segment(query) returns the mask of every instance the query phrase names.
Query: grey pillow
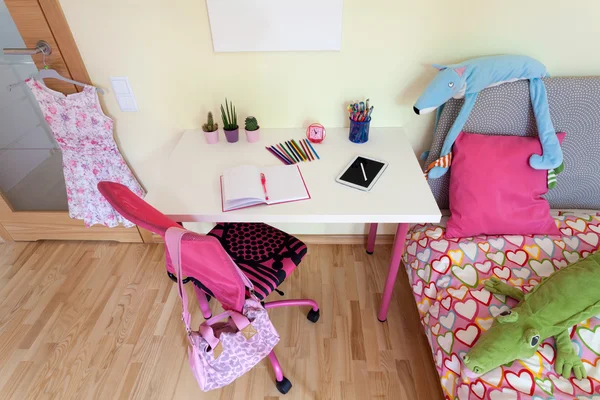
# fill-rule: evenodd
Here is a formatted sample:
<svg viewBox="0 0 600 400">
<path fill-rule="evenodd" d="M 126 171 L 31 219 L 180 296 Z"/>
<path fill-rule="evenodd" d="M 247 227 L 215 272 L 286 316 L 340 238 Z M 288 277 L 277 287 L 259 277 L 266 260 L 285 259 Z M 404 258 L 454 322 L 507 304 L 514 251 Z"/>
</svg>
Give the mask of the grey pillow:
<svg viewBox="0 0 600 400">
<path fill-rule="evenodd" d="M 564 157 L 565 169 L 558 177 L 557 187 L 549 191 L 546 197 L 553 209 L 577 209 L 600 210 L 600 77 L 556 77 L 543 79 L 547 89 L 551 118 L 557 132 L 565 132 L 567 135 L 562 145 Z M 529 95 L 529 81 L 518 81 L 486 89 L 480 93 L 473 110 L 463 130 L 467 132 L 495 135 L 537 136 L 537 130 Z M 425 165 L 428 165 L 439 157 L 444 140 L 464 101 L 452 99 L 445 106 L 434 134 L 432 146 Z M 440 209 L 449 209 L 448 197 L 450 176 L 452 167 L 442 178 L 428 180 L 429 184 Z"/>
</svg>

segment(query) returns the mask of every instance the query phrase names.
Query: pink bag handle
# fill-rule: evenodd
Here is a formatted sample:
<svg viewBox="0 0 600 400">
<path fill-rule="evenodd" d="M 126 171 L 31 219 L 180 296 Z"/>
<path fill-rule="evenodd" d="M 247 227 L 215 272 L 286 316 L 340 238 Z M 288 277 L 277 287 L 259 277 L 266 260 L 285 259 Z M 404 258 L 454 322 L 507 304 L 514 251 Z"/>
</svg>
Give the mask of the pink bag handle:
<svg viewBox="0 0 600 400">
<path fill-rule="evenodd" d="M 177 278 L 179 296 L 182 302 L 182 319 L 189 335 L 191 332 L 190 324 L 191 318 L 188 308 L 188 301 L 187 294 L 183 287 L 182 279 L 181 260 L 181 239 L 188 231 L 184 229 L 175 227 L 170 227 L 165 234 L 165 244 L 168 249 L 172 264 L 174 265 Z"/>
<path fill-rule="evenodd" d="M 210 347 L 214 349 L 218 343 L 219 339 L 215 337 L 212 325 L 221 320 L 227 317 L 231 317 L 232 320 L 236 326 L 240 331 L 250 324 L 250 321 L 246 317 L 239 313 L 235 311 L 226 311 L 207 320 L 201 324 L 199 330 L 199 334 L 206 340 Z"/>
<path fill-rule="evenodd" d="M 188 307 L 188 301 L 187 294 L 183 287 L 182 279 L 181 258 L 182 260 L 181 249 L 181 240 L 186 233 L 195 233 L 178 227 L 169 227 L 165 234 L 165 243 L 169 251 L 170 257 L 176 273 L 178 286 L 178 293 L 182 303 L 182 319 L 186 327 L 186 331 L 190 334 L 191 330 L 190 324 L 191 318 Z M 204 322 L 210 330 L 211 336 L 213 337 L 211 325 L 229 315 L 240 330 L 244 328 L 250 323 L 246 317 L 234 311 L 227 311 Z M 254 297 L 254 287 L 250 281 L 237 266 L 229 256 L 229 258 L 244 283 L 250 290 L 252 297 Z"/>
</svg>

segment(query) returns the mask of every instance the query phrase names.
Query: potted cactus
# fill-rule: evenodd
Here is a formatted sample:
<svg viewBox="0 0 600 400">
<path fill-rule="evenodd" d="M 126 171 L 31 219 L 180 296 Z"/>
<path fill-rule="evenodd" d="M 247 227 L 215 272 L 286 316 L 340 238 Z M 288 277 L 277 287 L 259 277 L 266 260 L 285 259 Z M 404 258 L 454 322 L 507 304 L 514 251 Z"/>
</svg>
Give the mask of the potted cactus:
<svg viewBox="0 0 600 400">
<path fill-rule="evenodd" d="M 245 130 L 248 142 L 253 143 L 258 141 L 259 139 L 260 132 L 258 123 L 255 117 L 251 116 L 250 116 L 245 119 Z"/>
<path fill-rule="evenodd" d="M 237 115 L 235 107 L 232 103 L 227 101 L 227 98 L 225 108 L 221 104 L 221 110 L 224 132 L 228 143 L 234 143 L 238 141 L 239 137 L 239 128 L 237 122 Z"/>
<path fill-rule="evenodd" d="M 202 129 L 204 132 L 206 141 L 210 144 L 214 144 L 218 142 L 218 124 L 214 122 L 212 112 L 208 112 L 207 121 L 206 123 L 202 125 Z"/>
</svg>

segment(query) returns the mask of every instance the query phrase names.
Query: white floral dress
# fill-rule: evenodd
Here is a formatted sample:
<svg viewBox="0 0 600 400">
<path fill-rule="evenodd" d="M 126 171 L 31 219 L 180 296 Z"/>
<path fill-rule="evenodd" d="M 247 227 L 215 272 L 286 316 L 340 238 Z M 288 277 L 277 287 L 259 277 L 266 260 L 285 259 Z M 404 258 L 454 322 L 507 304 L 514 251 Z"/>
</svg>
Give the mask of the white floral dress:
<svg viewBox="0 0 600 400">
<path fill-rule="evenodd" d="M 97 190 L 97 184 L 102 181 L 109 181 L 123 184 L 140 197 L 145 197 L 145 192 L 124 160 L 113 138 L 113 121 L 102 112 L 95 88 L 87 85 L 83 91 L 65 96 L 44 86 L 32 79 L 28 79 L 26 82 L 40 106 L 42 113 L 62 151 L 63 166 L 70 218 L 83 220 L 86 227 L 99 224 L 114 228 L 120 224 L 130 228 L 135 225 L 117 213 Z"/>
</svg>

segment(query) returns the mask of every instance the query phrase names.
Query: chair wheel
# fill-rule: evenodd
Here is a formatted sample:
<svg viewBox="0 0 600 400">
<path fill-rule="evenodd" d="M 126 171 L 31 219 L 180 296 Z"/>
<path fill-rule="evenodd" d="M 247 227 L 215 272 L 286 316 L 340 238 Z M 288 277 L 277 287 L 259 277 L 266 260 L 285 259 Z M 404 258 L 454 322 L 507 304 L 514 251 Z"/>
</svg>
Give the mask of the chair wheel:
<svg viewBox="0 0 600 400">
<path fill-rule="evenodd" d="M 307 319 L 312 322 L 315 323 L 319 320 L 320 316 L 320 309 L 316 311 L 315 312 L 312 308 L 307 315 Z"/>
<path fill-rule="evenodd" d="M 288 393 L 292 386 L 291 382 L 285 377 L 284 376 L 282 381 L 276 381 L 276 386 L 277 388 L 280 393 L 284 394 Z"/>
</svg>

